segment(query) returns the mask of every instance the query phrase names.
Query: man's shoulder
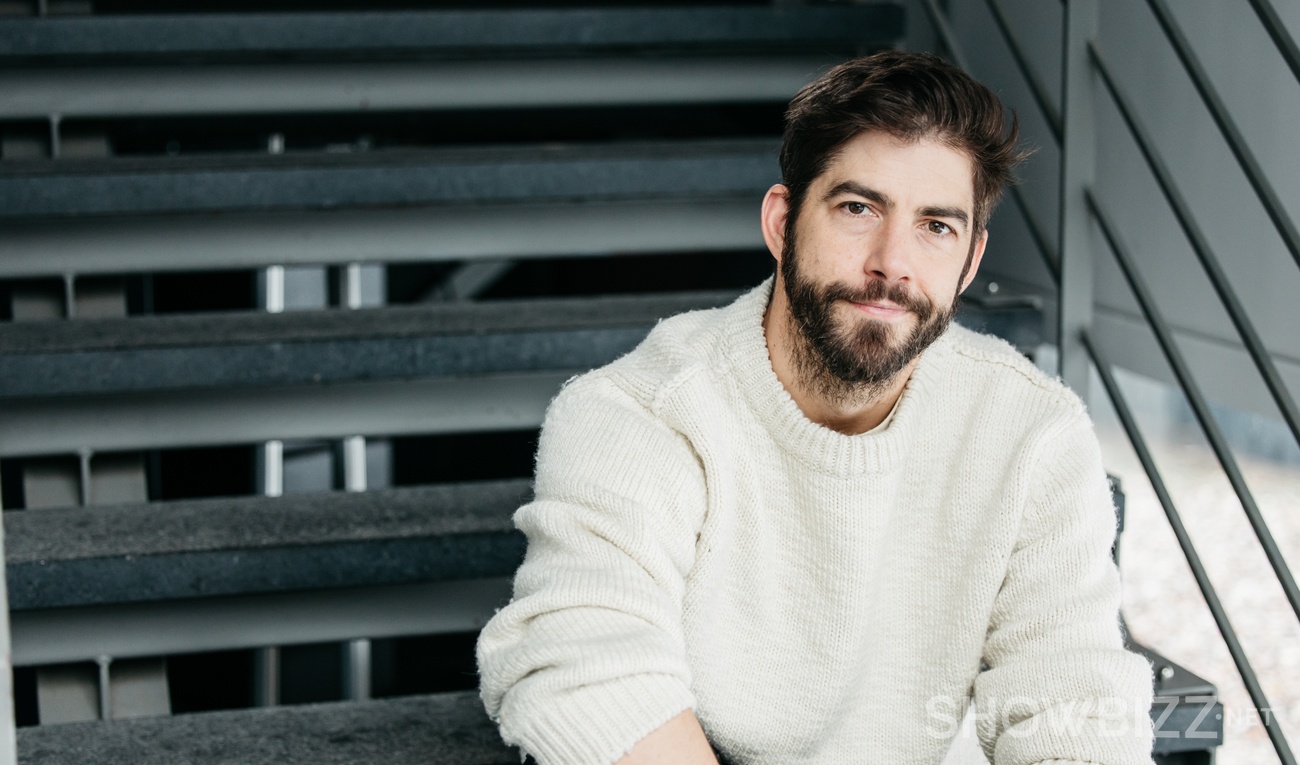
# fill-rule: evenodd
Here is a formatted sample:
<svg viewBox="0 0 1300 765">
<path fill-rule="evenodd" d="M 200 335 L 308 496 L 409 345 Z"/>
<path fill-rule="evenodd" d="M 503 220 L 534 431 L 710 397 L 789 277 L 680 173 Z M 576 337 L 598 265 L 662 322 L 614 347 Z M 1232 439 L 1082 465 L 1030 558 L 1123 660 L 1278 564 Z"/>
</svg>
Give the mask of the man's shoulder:
<svg viewBox="0 0 1300 765">
<path fill-rule="evenodd" d="M 571 379 L 565 386 L 566 392 L 614 395 L 631 398 L 647 408 L 654 409 L 658 400 L 687 380 L 698 375 L 719 371 L 725 355 L 723 348 L 728 312 L 734 310 L 734 305 L 690 311 L 662 319 L 634 349 L 611 363 Z"/>
<path fill-rule="evenodd" d="M 1003 339 L 954 324 L 950 328 L 945 339 L 959 368 L 958 372 L 965 382 L 972 383 L 975 388 L 983 387 L 980 383 L 1000 390 L 1012 400 L 1037 400 L 1046 405 L 1076 413 L 1084 413 L 1085 405 L 1075 392 L 1058 379 L 1045 373 L 1032 361 Z"/>
</svg>

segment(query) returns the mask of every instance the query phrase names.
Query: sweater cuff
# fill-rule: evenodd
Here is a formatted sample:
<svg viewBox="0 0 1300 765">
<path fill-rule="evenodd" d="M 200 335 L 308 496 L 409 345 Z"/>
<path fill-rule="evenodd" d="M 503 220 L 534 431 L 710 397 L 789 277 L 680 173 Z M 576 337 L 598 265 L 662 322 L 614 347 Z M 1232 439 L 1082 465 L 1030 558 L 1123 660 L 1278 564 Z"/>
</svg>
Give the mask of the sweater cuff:
<svg viewBox="0 0 1300 765">
<path fill-rule="evenodd" d="M 578 765 L 609 765 L 623 756 L 641 740 L 684 710 L 694 707 L 694 697 L 680 679 L 669 675 L 647 674 L 577 688 L 549 700 L 546 709 L 530 710 L 528 714 L 511 714 L 507 707 L 501 710 L 502 732 L 507 742 L 516 744 L 544 765 L 555 763 Z M 514 725 L 509 724 L 512 719 L 519 721 Z"/>
</svg>

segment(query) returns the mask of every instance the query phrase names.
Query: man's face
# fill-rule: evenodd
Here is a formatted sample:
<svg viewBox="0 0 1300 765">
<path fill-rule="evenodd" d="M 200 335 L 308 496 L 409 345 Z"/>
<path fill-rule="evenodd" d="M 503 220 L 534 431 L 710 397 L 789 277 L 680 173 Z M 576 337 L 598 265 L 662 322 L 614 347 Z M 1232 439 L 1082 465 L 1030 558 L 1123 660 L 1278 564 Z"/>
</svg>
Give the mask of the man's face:
<svg viewBox="0 0 1300 765">
<path fill-rule="evenodd" d="M 824 378 L 824 389 L 847 386 L 881 387 L 890 381 L 945 331 L 953 315 L 956 297 L 975 272 L 986 238 L 974 236 L 972 165 L 964 153 L 932 140 L 903 143 L 886 134 L 873 131 L 853 138 L 809 189 L 796 222 L 782 247 L 780 270 L 794 325 L 804 342 L 795 355 L 805 373 Z"/>
</svg>

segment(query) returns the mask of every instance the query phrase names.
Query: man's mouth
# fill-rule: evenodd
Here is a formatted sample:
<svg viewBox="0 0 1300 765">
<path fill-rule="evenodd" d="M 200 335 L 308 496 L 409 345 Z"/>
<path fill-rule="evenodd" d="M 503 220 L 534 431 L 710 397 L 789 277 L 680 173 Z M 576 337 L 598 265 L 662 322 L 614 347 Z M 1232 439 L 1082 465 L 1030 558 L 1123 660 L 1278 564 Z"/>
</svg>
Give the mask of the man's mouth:
<svg viewBox="0 0 1300 765">
<path fill-rule="evenodd" d="M 889 300 L 866 302 L 846 301 L 857 310 L 871 317 L 886 320 L 891 320 L 901 317 L 911 311 Z"/>
</svg>

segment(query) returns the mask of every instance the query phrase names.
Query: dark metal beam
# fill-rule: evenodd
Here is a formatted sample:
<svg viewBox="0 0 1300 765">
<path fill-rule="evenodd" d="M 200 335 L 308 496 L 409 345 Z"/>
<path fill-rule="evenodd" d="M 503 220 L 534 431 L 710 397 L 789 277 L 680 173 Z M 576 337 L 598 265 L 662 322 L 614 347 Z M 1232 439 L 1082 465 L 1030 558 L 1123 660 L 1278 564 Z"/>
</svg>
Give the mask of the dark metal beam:
<svg viewBox="0 0 1300 765">
<path fill-rule="evenodd" d="M 1010 190 L 1010 195 L 1013 200 L 1043 262 L 1054 282 L 1059 285 L 1061 274 L 1060 256 L 1048 235 L 1036 218 L 1029 206 L 1028 201 L 1018 186 L 1013 186 Z"/>
<path fill-rule="evenodd" d="M 1096 34 L 1100 23 L 1100 0 L 1071 0 L 1066 4 L 1062 26 L 1061 107 L 1063 119 L 1058 184 L 1058 253 L 1060 265 L 1058 283 L 1058 322 L 1059 372 L 1063 381 L 1086 399 L 1089 382 L 1087 353 L 1081 346 L 1080 333 L 1092 326 L 1095 309 L 1095 254 L 1085 194 L 1095 179 L 1098 147 L 1094 78 L 1086 51 L 1087 41 Z"/>
<path fill-rule="evenodd" d="M 1275 10 L 1269 0 L 1248 0 L 1272 40 L 1297 81 L 1300 82 L 1300 48 Z"/>
<path fill-rule="evenodd" d="M 15 19 L 0 21 L 0 60 L 16 61 L 56 57 L 130 57 L 135 60 L 198 55 L 251 56 L 359 53 L 448 55 L 516 50 L 581 51 L 639 48 L 692 48 L 799 47 L 823 50 L 829 45 L 885 44 L 903 35 L 904 10 L 894 3 L 874 3 L 856 7 L 745 8 L 741 7 L 578 9 L 232 14 L 125 15 L 84 18 Z"/>
</svg>

